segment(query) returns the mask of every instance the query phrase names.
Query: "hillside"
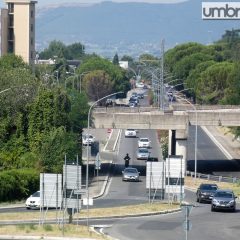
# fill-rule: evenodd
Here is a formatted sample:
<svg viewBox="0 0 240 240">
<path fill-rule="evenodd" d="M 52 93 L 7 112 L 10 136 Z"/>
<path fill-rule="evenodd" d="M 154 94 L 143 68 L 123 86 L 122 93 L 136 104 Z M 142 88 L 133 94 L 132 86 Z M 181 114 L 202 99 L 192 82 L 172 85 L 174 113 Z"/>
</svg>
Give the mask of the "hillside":
<svg viewBox="0 0 240 240">
<path fill-rule="evenodd" d="M 159 54 L 160 40 L 165 37 L 166 43 L 166 49 L 180 43 L 194 41 L 207 44 L 220 38 L 223 33 L 228 29 L 237 28 L 237 21 L 203 21 L 201 18 L 201 0 L 192 0 L 186 2 L 174 4 L 157 4 L 135 3 L 118 3 L 106 2 L 99 4 L 88 6 L 89 5 L 61 6 L 53 8 L 48 8 L 38 11 L 36 35 L 37 39 L 37 48 L 40 49 L 47 46 L 50 41 L 55 39 L 60 40 L 68 44 L 79 41 L 84 43 L 87 47 L 87 51 L 105 52 L 105 55 L 110 54 L 114 54 L 115 52 L 135 54 L 141 50 L 147 52 Z"/>
</svg>

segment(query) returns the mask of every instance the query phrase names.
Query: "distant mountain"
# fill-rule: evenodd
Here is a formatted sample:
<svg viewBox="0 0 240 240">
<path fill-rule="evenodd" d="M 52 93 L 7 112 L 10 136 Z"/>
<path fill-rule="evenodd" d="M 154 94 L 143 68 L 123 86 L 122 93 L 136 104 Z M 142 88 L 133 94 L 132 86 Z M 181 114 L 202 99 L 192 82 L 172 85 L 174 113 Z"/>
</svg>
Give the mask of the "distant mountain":
<svg viewBox="0 0 240 240">
<path fill-rule="evenodd" d="M 74 42 L 81 42 L 86 45 L 88 51 L 100 52 L 106 55 L 112 55 L 116 52 L 121 52 L 121 54 L 130 54 L 134 55 L 141 50 L 142 51 L 159 54 L 160 42 L 164 37 L 166 44 L 166 48 L 170 48 L 178 44 L 192 41 L 207 44 L 219 39 L 226 29 L 239 28 L 239 21 L 225 21 L 221 20 L 209 21 L 203 21 L 201 18 L 201 6 L 202 0 L 193 0 L 174 4 L 157 4 L 135 3 L 122 3 L 104 2 L 100 4 L 92 5 L 82 5 L 76 4 L 73 6 L 58 6 L 43 9 L 38 11 L 36 31 L 37 47 L 39 50 L 47 46 L 49 42 L 55 39 L 60 40 L 68 44 Z"/>
</svg>

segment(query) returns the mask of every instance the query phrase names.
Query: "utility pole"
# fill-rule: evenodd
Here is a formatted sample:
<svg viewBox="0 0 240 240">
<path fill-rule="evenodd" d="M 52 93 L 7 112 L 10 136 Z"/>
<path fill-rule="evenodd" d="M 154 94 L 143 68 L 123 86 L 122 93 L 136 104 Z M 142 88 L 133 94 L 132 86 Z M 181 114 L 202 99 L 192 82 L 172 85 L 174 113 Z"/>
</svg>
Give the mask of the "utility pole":
<svg viewBox="0 0 240 240">
<path fill-rule="evenodd" d="M 165 43 L 164 38 L 161 43 L 161 63 L 160 78 L 160 98 L 159 101 L 160 99 L 159 107 L 160 105 L 160 110 L 164 110 L 164 45 Z"/>
</svg>

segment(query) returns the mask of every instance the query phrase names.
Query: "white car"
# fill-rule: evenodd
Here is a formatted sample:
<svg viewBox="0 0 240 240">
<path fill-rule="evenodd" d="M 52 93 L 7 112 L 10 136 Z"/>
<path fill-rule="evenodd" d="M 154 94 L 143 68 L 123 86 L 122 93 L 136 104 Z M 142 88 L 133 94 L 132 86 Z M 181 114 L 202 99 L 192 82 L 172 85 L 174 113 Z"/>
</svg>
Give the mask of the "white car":
<svg viewBox="0 0 240 240">
<path fill-rule="evenodd" d="M 137 133 L 138 132 L 134 129 L 126 129 L 125 132 L 125 137 L 136 137 Z"/>
<path fill-rule="evenodd" d="M 147 138 L 140 138 L 138 141 L 138 147 L 141 148 L 150 148 L 151 146 L 151 141 Z"/>
<path fill-rule="evenodd" d="M 150 158 L 150 153 L 148 149 L 146 148 L 139 148 L 137 152 L 137 159 L 140 160 L 148 160 L 149 156 Z"/>
<path fill-rule="evenodd" d="M 33 194 L 26 200 L 25 205 L 27 209 L 40 209 L 40 205 L 41 201 L 40 196 L 40 191 L 38 191 Z"/>
<path fill-rule="evenodd" d="M 88 135 L 83 135 L 82 140 L 82 144 L 85 146 L 91 145 L 90 146 L 95 142 L 95 137 L 94 137 L 90 134 L 86 134 Z"/>
</svg>

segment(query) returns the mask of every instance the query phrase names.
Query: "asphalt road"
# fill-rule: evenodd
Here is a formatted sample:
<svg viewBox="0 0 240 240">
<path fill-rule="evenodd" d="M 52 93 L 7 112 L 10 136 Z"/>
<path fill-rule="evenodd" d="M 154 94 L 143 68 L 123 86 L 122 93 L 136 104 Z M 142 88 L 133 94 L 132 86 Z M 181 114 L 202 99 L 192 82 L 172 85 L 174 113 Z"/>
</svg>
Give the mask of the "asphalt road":
<svg viewBox="0 0 240 240">
<path fill-rule="evenodd" d="M 119 151 L 117 155 L 114 159 L 114 165 L 112 170 L 110 186 L 107 190 L 107 194 L 103 197 L 95 200 L 95 207 L 110 207 L 122 205 L 128 205 L 141 203 L 148 202 L 148 193 L 146 189 L 145 169 L 146 163 L 144 160 L 136 160 L 136 152 L 138 148 L 137 142 L 140 137 L 148 137 L 152 143 L 150 150 L 152 157 L 159 157 L 159 146 L 157 142 L 157 136 L 155 130 L 139 130 L 136 138 L 125 138 L 123 129 L 120 139 L 119 146 Z M 140 171 L 140 182 L 122 182 L 122 171 L 124 168 L 124 156 L 128 153 L 131 158 L 130 162 L 130 166 L 135 167 Z"/>
<path fill-rule="evenodd" d="M 210 138 L 201 127 L 198 127 L 197 155 L 197 172 L 209 174 L 218 174 L 220 172 L 226 176 L 230 176 L 234 174 L 236 176 L 237 171 L 240 178 L 240 165 L 234 160 L 229 160 Z M 194 147 L 195 139 L 195 126 L 189 126 L 189 136 L 187 142 L 187 169 L 190 171 L 194 171 L 194 167 L 195 161 L 194 157 L 195 151 Z"/>
</svg>

